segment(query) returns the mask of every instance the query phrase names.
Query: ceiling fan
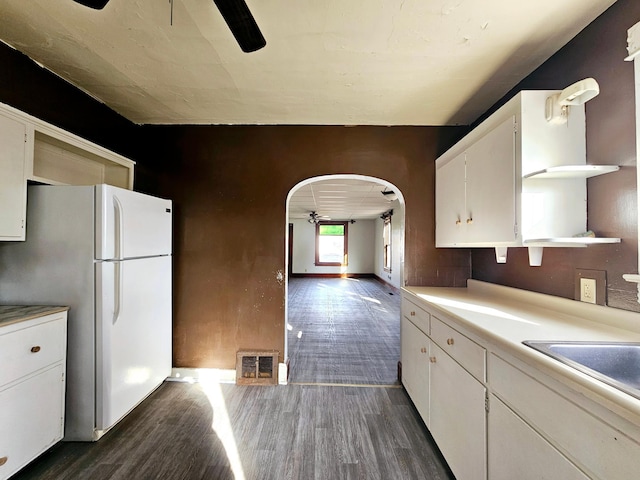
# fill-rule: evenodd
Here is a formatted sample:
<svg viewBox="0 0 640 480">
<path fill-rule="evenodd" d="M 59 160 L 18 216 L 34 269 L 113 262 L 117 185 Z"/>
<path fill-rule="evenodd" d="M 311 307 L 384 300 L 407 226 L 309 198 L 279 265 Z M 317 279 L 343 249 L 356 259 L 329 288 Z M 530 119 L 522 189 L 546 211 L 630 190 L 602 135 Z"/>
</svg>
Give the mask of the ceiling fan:
<svg viewBox="0 0 640 480">
<path fill-rule="evenodd" d="M 330 217 L 325 215 L 321 215 L 317 214 L 314 210 L 309 215 L 310 218 L 308 220 L 309 223 L 316 224 L 322 221 L 326 220 L 330 220 Z"/>
<path fill-rule="evenodd" d="M 261 32 L 245 1 L 246 0 L 213 0 L 242 50 L 247 53 L 261 49 L 267 44 Z M 110 0 L 73 0 L 77 3 L 93 9 L 102 10 Z"/>
</svg>

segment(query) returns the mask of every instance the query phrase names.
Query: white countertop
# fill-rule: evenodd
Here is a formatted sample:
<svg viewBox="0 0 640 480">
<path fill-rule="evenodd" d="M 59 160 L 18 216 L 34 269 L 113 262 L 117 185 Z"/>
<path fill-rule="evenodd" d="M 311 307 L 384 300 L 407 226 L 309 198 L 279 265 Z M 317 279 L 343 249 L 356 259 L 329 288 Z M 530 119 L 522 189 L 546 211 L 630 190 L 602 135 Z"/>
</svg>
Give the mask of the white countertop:
<svg viewBox="0 0 640 480">
<path fill-rule="evenodd" d="M 474 335 L 577 390 L 600 403 L 607 408 L 640 425 L 640 400 L 522 344 L 524 340 L 553 341 L 613 341 L 640 342 L 640 314 L 617 309 L 588 304 L 566 299 L 470 280 L 467 288 L 421 287 L 404 287 L 404 291 L 419 299 L 429 302 L 431 309 L 440 310 Z"/>
</svg>

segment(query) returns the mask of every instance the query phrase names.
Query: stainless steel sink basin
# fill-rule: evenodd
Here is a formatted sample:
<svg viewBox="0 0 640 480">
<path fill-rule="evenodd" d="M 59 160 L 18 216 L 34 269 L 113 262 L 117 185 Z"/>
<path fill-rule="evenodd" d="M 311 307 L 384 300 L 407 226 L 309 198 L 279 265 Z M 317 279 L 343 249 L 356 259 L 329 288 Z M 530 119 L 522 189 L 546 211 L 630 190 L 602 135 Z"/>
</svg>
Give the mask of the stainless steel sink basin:
<svg viewBox="0 0 640 480">
<path fill-rule="evenodd" d="M 523 341 L 524 344 L 582 372 L 619 389 L 635 397 L 640 399 L 640 343 L 620 342 L 576 342 L 560 341 L 556 342 L 538 341 Z"/>
</svg>

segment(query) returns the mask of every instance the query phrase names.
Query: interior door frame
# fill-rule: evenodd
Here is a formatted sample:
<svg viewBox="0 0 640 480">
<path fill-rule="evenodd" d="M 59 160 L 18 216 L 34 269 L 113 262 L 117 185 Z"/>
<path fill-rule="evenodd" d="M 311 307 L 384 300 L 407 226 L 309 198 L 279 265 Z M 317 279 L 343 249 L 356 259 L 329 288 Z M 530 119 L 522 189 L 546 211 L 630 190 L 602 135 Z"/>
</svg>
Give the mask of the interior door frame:
<svg viewBox="0 0 640 480">
<path fill-rule="evenodd" d="M 370 176 L 354 174 L 330 174 L 307 178 L 295 185 L 289 190 L 286 201 L 285 218 L 285 266 L 284 270 L 287 274 L 284 280 L 284 332 L 284 349 L 283 356 L 284 362 L 288 364 L 288 335 L 289 323 L 288 319 L 289 301 L 289 293 L 288 291 L 289 279 L 292 275 L 293 228 L 290 222 L 290 217 L 289 206 L 292 195 L 301 187 L 308 184 L 320 181 L 333 179 L 336 180 L 349 179 L 362 180 L 377 183 L 395 192 L 399 201 L 401 208 L 404 210 L 402 218 L 406 218 L 406 205 L 403 194 L 399 188 L 386 180 L 379 178 Z M 404 285 L 404 263 L 405 241 L 405 226 L 403 221 L 401 232 L 401 255 L 393 269 L 399 271 L 399 282 L 401 286 Z"/>
</svg>

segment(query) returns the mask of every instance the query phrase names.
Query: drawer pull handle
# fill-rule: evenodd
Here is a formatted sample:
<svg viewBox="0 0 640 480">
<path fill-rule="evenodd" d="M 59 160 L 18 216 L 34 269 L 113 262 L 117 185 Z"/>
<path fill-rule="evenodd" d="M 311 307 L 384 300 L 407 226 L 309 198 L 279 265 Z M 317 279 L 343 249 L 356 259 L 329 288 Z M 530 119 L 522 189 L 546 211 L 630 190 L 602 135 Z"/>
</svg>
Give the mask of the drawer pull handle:
<svg viewBox="0 0 640 480">
<path fill-rule="evenodd" d="M 456 220 L 455 224 L 458 225 L 462 224 L 461 223 L 461 220 L 459 219 L 457 220 Z"/>
<path fill-rule="evenodd" d="M 423 347 L 420 349 L 421 353 L 427 353 L 427 349 Z"/>
<path fill-rule="evenodd" d="M 416 314 L 416 312 L 415 311 L 411 311 L 410 314 L 410 316 L 415 316 Z"/>
<path fill-rule="evenodd" d="M 472 218 L 468 218 L 466 221 L 467 224 L 471 224 L 473 223 L 473 219 Z"/>
<path fill-rule="evenodd" d="M 454 339 L 452 338 L 448 338 L 447 341 L 447 345 L 454 345 Z"/>
<path fill-rule="evenodd" d="M 34 353 L 36 353 L 40 351 L 41 349 L 41 347 L 39 346 L 34 346 L 31 348 L 31 352 Z"/>
<path fill-rule="evenodd" d="M 8 457 L 6 456 L 0 458 L 0 466 L 2 466 L 7 463 L 8 459 Z"/>
<path fill-rule="evenodd" d="M 436 363 L 436 358 L 435 356 L 431 356 L 433 357 L 429 357 L 431 358 L 429 359 L 431 363 Z"/>
</svg>

